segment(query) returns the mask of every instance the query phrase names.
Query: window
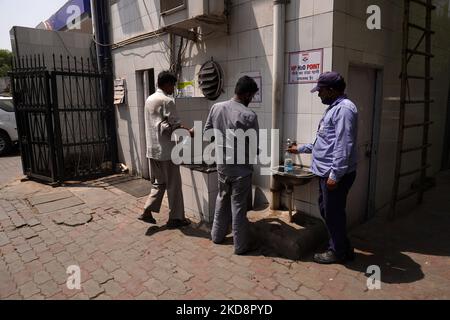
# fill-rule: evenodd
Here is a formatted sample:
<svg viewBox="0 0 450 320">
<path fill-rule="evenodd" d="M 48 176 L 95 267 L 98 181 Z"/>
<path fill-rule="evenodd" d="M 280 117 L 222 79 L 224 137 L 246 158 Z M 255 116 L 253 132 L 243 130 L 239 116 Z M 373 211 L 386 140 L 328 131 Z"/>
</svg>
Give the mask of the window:
<svg viewBox="0 0 450 320">
<path fill-rule="evenodd" d="M 155 82 L 154 69 L 150 69 L 146 70 L 141 70 L 136 72 L 136 76 L 138 97 L 138 105 L 144 105 L 147 98 L 156 91 L 155 84 Z"/>
<path fill-rule="evenodd" d="M 177 11 L 185 8 L 186 2 L 185 4 L 185 0 L 160 0 L 160 4 L 161 14 L 169 14 L 175 11 Z"/>
<path fill-rule="evenodd" d="M 14 112 L 14 104 L 13 106 L 12 100 L 0 100 L 0 109 L 1 109 L 7 112 Z"/>
</svg>

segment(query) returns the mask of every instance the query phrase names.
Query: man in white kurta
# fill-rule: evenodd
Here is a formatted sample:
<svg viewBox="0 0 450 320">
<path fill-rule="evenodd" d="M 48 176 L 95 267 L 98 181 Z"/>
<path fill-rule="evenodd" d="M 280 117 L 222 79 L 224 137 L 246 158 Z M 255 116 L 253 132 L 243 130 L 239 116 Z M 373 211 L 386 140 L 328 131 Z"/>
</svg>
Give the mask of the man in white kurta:
<svg viewBox="0 0 450 320">
<path fill-rule="evenodd" d="M 189 225 L 190 221 L 185 218 L 181 179 L 179 166 L 174 164 L 171 159 L 171 152 L 176 143 L 171 140 L 172 132 L 179 128 L 183 128 L 178 117 L 174 100 L 171 96 L 173 94 L 177 78 L 171 72 L 163 71 L 158 76 L 158 88 L 156 92 L 147 98 L 145 105 L 145 123 L 147 150 L 147 158 L 149 159 L 150 171 L 150 177 L 153 187 L 144 207 L 144 212 L 140 217 L 141 220 L 155 224 L 156 220 L 153 217 L 152 213 L 159 212 L 165 192 L 167 189 L 168 201 L 170 210 L 167 225 L 168 228 L 176 228 Z"/>
</svg>

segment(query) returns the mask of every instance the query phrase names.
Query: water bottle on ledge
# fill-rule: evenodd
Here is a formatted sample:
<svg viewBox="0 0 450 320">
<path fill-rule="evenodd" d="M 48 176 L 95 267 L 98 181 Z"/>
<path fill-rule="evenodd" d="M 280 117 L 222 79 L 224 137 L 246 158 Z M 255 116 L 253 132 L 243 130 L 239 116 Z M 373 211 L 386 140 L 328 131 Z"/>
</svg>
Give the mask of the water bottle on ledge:
<svg viewBox="0 0 450 320">
<path fill-rule="evenodd" d="M 287 173 L 289 173 L 293 172 L 293 161 L 292 156 L 287 150 L 291 145 L 291 140 L 289 139 L 287 139 L 286 149 L 284 159 L 284 171 Z"/>
</svg>

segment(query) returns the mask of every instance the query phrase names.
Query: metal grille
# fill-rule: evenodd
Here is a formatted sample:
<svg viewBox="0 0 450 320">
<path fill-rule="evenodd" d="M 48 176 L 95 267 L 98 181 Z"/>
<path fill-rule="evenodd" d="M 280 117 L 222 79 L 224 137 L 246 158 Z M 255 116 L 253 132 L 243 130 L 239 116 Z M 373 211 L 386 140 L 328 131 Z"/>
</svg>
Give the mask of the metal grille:
<svg viewBox="0 0 450 320">
<path fill-rule="evenodd" d="M 222 94 L 223 90 L 224 81 L 223 80 L 223 73 L 222 69 L 218 63 L 212 60 L 202 65 L 198 74 L 198 78 L 199 86 L 203 93 L 205 97 L 209 100 L 215 100 Z"/>
<path fill-rule="evenodd" d="M 43 58 L 34 56 L 15 59 L 11 76 L 17 123 L 22 153 L 23 170 L 26 175 L 52 182 L 59 182 L 71 179 L 78 179 L 99 175 L 113 173 L 116 164 L 115 147 L 115 131 L 112 99 L 105 93 L 102 84 L 108 81 L 109 75 L 99 72 L 94 64 L 88 59 L 72 57 L 53 56 L 51 72 L 46 66 Z"/>
</svg>

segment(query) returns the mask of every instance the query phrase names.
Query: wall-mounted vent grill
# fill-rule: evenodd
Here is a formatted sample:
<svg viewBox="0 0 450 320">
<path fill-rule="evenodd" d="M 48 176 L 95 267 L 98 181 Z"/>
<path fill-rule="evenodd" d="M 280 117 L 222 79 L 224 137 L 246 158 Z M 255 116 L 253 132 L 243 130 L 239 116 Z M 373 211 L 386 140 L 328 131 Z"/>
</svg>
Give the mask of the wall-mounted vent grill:
<svg viewBox="0 0 450 320">
<path fill-rule="evenodd" d="M 223 91 L 223 86 L 224 82 L 223 77 L 223 73 L 222 69 L 219 64 L 211 59 L 212 60 L 203 64 L 198 74 L 198 80 L 199 86 L 202 91 L 203 95 L 209 100 L 216 100 L 220 96 Z"/>
</svg>

